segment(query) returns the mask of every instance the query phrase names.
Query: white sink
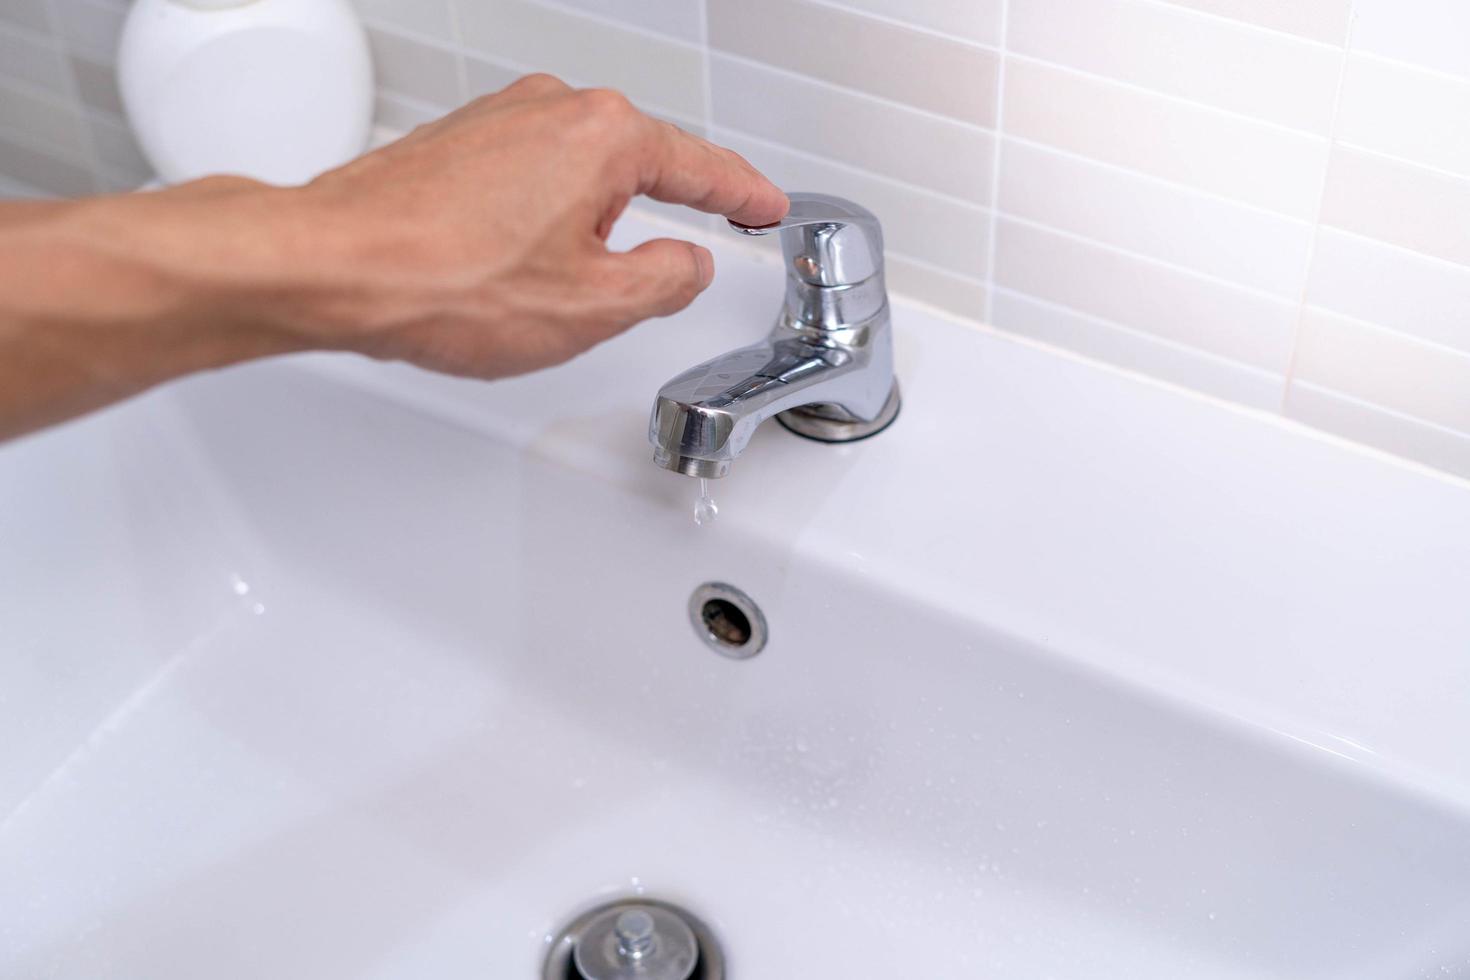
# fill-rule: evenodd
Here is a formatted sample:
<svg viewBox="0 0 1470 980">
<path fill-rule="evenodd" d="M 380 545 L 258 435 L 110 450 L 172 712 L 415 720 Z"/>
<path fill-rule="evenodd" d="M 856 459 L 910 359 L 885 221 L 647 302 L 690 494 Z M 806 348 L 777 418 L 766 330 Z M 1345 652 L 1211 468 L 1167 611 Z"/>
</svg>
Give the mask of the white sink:
<svg viewBox="0 0 1470 980">
<path fill-rule="evenodd" d="M 720 281 L 689 313 L 638 330 L 553 373 L 489 386 L 341 357 L 272 362 L 189 381 L 0 453 L 0 977 L 537 978 L 550 933 L 590 903 L 639 891 L 680 902 L 711 922 L 737 980 L 837 977 L 1388 979 L 1470 974 L 1470 487 L 1296 428 L 899 305 L 894 314 L 906 406 L 891 431 L 850 447 L 819 446 L 767 425 L 715 492 L 723 515 L 707 529 L 693 524 L 694 483 L 653 467 L 644 426 L 657 385 L 692 362 L 763 334 L 779 298 L 779 269 L 719 242 Z M 766 651 L 745 662 L 718 657 L 695 637 L 684 606 L 693 588 L 710 579 L 734 584 L 759 602 L 771 629 Z M 627 221 L 624 243 L 662 232 Z"/>
</svg>

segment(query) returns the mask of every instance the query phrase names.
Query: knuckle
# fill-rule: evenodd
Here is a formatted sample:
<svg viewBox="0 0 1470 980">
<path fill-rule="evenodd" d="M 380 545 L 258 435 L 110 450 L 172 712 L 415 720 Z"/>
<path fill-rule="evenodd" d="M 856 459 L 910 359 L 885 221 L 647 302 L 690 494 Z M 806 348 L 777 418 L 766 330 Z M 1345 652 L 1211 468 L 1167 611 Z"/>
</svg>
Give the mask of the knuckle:
<svg viewBox="0 0 1470 980">
<path fill-rule="evenodd" d="M 569 87 L 559 78 L 546 72 L 533 72 L 517 80 L 509 88 L 533 94 L 547 94 L 565 90 Z"/>
<path fill-rule="evenodd" d="M 599 88 L 583 90 L 578 96 L 583 109 L 591 117 L 616 123 L 625 123 L 639 115 L 638 111 L 624 94 L 612 89 Z"/>
</svg>

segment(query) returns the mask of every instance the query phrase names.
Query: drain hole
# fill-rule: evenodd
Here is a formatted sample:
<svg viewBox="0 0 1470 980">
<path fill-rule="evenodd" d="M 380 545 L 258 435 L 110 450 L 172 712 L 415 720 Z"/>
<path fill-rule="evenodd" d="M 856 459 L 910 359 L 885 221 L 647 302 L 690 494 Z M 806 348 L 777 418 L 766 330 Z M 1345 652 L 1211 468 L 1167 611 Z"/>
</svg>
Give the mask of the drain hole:
<svg viewBox="0 0 1470 980">
<path fill-rule="evenodd" d="M 749 620 L 743 612 L 731 602 L 721 599 L 713 599 L 704 603 L 701 614 L 703 622 L 710 633 L 719 641 L 733 647 L 742 647 L 750 640 L 751 628 Z"/>
<path fill-rule="evenodd" d="M 752 599 L 743 592 L 725 583 L 709 582 L 697 588 L 689 600 L 688 609 L 691 623 L 700 639 L 709 647 L 724 656 L 734 659 L 746 659 L 759 653 L 767 642 L 766 620 Z"/>
<path fill-rule="evenodd" d="M 717 939 L 702 920 L 677 905 L 644 896 L 618 900 L 590 909 L 568 924 L 553 942 L 542 970 L 543 980 L 725 980 L 724 957 Z"/>
</svg>

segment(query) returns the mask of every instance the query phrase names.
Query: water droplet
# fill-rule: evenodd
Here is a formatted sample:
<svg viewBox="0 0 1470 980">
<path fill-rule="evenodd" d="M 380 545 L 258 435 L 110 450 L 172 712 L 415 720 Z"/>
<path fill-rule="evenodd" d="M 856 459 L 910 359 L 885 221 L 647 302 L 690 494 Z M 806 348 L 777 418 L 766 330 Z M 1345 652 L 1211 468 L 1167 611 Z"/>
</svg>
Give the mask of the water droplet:
<svg viewBox="0 0 1470 980">
<path fill-rule="evenodd" d="M 246 596 L 250 591 L 250 585 L 239 576 L 236 575 L 232 577 L 232 587 L 235 594 L 239 596 Z"/>
<path fill-rule="evenodd" d="M 700 477 L 700 495 L 693 509 L 694 518 L 697 525 L 704 526 L 712 523 L 717 517 L 719 512 L 716 503 L 710 496 L 708 490 L 708 479 Z"/>
</svg>

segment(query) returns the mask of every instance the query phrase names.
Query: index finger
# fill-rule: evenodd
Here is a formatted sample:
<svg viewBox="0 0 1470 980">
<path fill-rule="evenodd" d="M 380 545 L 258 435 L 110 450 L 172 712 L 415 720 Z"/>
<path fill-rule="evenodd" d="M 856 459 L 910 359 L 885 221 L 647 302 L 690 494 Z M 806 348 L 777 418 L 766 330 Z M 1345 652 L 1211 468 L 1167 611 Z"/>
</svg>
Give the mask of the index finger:
<svg viewBox="0 0 1470 980">
<path fill-rule="evenodd" d="M 738 154 L 688 133 L 670 123 L 644 116 L 646 123 L 639 135 L 640 181 L 638 192 L 663 202 L 686 205 L 705 212 L 719 214 L 737 223 L 757 226 L 775 223 L 787 214 L 789 203 L 786 194 Z"/>
</svg>

